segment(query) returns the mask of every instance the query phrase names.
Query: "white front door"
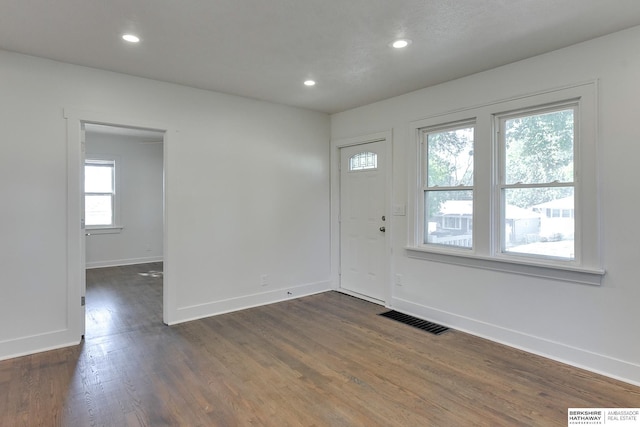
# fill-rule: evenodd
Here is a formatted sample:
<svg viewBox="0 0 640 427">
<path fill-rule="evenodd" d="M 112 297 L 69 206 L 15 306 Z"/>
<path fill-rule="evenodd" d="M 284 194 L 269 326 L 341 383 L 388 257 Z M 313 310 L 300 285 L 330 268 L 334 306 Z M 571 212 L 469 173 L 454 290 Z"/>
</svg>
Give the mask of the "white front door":
<svg viewBox="0 0 640 427">
<path fill-rule="evenodd" d="M 386 165 L 384 141 L 380 141 L 341 148 L 340 175 L 340 288 L 348 292 L 384 303 L 386 283 L 385 275 L 387 259 L 385 255 L 387 218 L 385 211 Z"/>
</svg>

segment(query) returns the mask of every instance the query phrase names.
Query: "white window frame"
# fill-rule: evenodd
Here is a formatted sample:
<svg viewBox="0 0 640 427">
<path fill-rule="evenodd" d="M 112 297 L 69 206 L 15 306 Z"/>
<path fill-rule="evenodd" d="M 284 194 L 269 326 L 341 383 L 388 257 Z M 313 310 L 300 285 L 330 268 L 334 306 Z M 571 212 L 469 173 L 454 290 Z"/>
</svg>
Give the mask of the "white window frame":
<svg viewBox="0 0 640 427">
<path fill-rule="evenodd" d="M 86 236 L 102 234 L 111 234 L 120 233 L 124 227 L 120 223 L 119 170 L 119 160 L 117 156 L 103 155 L 88 155 L 84 163 L 84 167 L 93 164 L 98 166 L 102 165 L 106 167 L 111 166 L 113 169 L 113 193 L 95 193 L 83 192 L 86 201 L 86 195 L 90 194 L 111 195 L 112 199 L 112 223 L 107 225 L 85 225 Z M 85 202 L 82 203 L 84 207 Z"/>
<path fill-rule="evenodd" d="M 426 233 L 425 226 L 426 220 L 425 199 L 427 192 L 444 191 L 468 191 L 472 193 L 472 216 L 475 208 L 475 156 L 474 159 L 474 176 L 472 185 L 464 186 L 463 185 L 447 187 L 443 186 L 429 186 L 428 183 L 428 134 L 451 131 L 467 128 L 474 128 L 474 140 L 476 124 L 474 118 L 469 119 L 459 120 L 449 123 L 442 123 L 435 126 L 430 126 L 420 129 L 420 147 L 419 151 L 420 165 L 420 172 L 422 192 L 421 207 L 421 222 L 419 225 L 420 234 L 422 238 L 419 245 L 430 246 L 437 246 L 442 247 L 442 244 L 425 242 L 426 238 Z M 446 245 L 446 251 L 463 251 L 468 252 L 474 249 L 470 247 L 455 245 Z M 443 221 L 442 228 L 448 230 L 462 230 L 462 221 L 460 217 L 456 218 L 459 226 L 455 228 L 447 227 L 446 222 L 447 217 L 443 217 Z"/>
<path fill-rule="evenodd" d="M 555 257 L 538 254 L 532 255 L 510 251 L 506 251 L 505 232 L 505 202 L 502 198 L 506 189 L 535 188 L 574 188 L 574 207 L 578 202 L 575 193 L 578 185 L 577 178 L 578 163 L 577 158 L 577 150 L 581 136 L 577 131 L 580 127 L 580 109 L 579 100 L 573 99 L 565 102 L 554 103 L 550 105 L 536 106 L 506 113 L 494 114 L 495 127 L 494 142 L 498 156 L 497 162 L 498 168 L 497 174 L 498 178 L 497 188 L 495 194 L 499 201 L 500 223 L 497 229 L 498 233 L 500 256 L 523 258 L 537 260 L 547 259 L 552 262 L 569 263 L 573 262 L 578 256 L 579 247 L 578 243 L 579 235 L 575 232 L 574 251 L 574 260 L 563 260 Z M 574 130 L 573 153 L 574 174 L 572 182 L 526 183 L 517 183 L 509 184 L 505 183 L 506 167 L 506 145 L 504 124 L 507 119 L 560 111 L 573 109 L 574 119 Z M 561 218 L 562 209 L 552 209 L 552 218 Z"/>
<path fill-rule="evenodd" d="M 590 81 L 565 87 L 507 99 L 437 115 L 410 123 L 410 135 L 415 135 L 416 151 L 409 150 L 409 194 L 416 195 L 409 198 L 409 241 L 406 248 L 409 257 L 466 266 L 593 285 L 600 285 L 604 272 L 600 252 L 601 231 L 598 188 L 597 123 L 597 81 Z M 557 105 L 573 103 L 577 104 L 574 150 L 575 243 L 575 257 L 571 260 L 552 258 L 523 256 L 513 253 L 502 253 L 500 183 L 500 148 L 497 136 L 497 119 L 511 112 L 533 110 Z M 475 120 L 474 151 L 474 192 L 473 247 L 470 251 L 424 244 L 424 194 L 422 184 L 424 169 L 422 158 L 422 135 L 425 129 L 471 120 Z"/>
</svg>

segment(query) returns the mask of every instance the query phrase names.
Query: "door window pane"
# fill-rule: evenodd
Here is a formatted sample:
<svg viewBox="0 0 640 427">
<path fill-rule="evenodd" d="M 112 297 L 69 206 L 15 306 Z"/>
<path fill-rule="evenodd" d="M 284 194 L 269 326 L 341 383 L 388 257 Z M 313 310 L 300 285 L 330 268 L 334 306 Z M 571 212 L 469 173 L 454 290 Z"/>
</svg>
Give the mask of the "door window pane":
<svg viewBox="0 0 640 427">
<path fill-rule="evenodd" d="M 349 165 L 349 170 L 352 171 L 373 169 L 377 169 L 377 154 L 372 152 L 364 152 L 356 154 L 350 158 Z"/>
</svg>

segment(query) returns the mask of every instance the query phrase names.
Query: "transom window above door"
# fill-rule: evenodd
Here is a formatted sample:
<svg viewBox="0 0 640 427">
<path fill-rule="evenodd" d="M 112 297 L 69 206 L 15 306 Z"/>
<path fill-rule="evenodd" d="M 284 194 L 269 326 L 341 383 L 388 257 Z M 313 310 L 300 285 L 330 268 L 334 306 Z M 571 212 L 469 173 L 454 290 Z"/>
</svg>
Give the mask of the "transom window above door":
<svg viewBox="0 0 640 427">
<path fill-rule="evenodd" d="M 377 154 L 372 152 L 362 152 L 354 155 L 350 158 L 349 163 L 349 171 L 359 171 L 366 170 L 377 169 Z"/>
</svg>

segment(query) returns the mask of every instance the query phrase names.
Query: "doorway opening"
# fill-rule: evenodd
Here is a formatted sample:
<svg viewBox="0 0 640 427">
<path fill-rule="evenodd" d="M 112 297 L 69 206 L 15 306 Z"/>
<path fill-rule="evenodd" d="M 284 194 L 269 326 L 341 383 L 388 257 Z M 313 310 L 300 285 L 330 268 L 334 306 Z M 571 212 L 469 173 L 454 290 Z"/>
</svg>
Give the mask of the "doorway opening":
<svg viewBox="0 0 640 427">
<path fill-rule="evenodd" d="M 65 107 L 63 115 L 66 120 L 67 134 L 67 305 L 67 321 L 69 337 L 80 342 L 85 335 L 86 317 L 86 256 L 85 197 L 84 179 L 86 154 L 86 126 L 107 126 L 116 133 L 145 133 L 152 130 L 155 138 L 162 136 L 160 140 L 156 139 L 156 143 L 162 142 L 163 173 L 162 180 L 162 215 L 163 219 L 162 238 L 162 263 L 163 277 L 161 305 L 162 309 L 162 323 L 170 325 L 175 303 L 174 291 L 172 287 L 169 249 L 168 240 L 169 220 L 167 216 L 167 199 L 166 190 L 168 182 L 168 148 L 169 136 L 177 132 L 165 124 L 115 113 L 80 110 Z M 110 237 L 109 230 L 105 230 L 105 237 Z M 127 224 L 123 224 L 126 231 Z"/>
<path fill-rule="evenodd" d="M 84 134 L 84 207 L 82 211 L 85 227 L 85 337 L 94 338 L 139 327 L 148 323 L 162 324 L 164 221 L 164 131 L 83 122 Z"/>
</svg>

